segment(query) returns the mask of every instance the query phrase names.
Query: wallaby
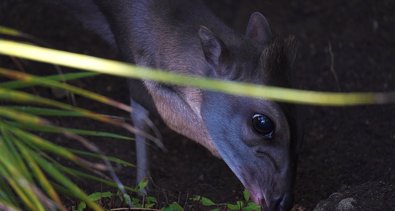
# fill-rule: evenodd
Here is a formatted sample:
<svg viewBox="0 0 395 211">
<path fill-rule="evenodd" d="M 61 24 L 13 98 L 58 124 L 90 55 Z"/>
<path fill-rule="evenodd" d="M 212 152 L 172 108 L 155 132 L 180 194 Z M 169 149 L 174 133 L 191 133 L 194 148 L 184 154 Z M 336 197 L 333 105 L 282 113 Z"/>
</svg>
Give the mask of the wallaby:
<svg viewBox="0 0 395 211">
<path fill-rule="evenodd" d="M 245 35 L 238 34 L 223 23 L 199 0 L 94 0 L 95 6 L 91 0 L 72 2 L 85 5 L 99 15 L 103 14 L 105 18 L 99 17 L 94 20 L 84 20 L 110 44 L 115 44 L 124 60 L 138 65 L 162 69 L 181 74 L 205 76 L 218 79 L 247 82 L 258 84 L 288 86 L 287 74 L 294 57 L 292 40 L 281 40 L 273 38 L 271 30 L 265 17 L 257 12 L 251 15 Z M 165 85 L 150 81 L 141 81 L 143 87 L 149 95 L 154 110 L 159 113 L 163 120 L 170 128 L 202 145 L 224 161 L 249 191 L 254 201 L 262 205 L 264 210 L 277 211 L 285 211 L 291 208 L 293 199 L 292 195 L 296 162 L 295 148 L 297 140 L 297 134 L 292 107 L 267 100 L 249 98 L 186 87 Z M 130 84 L 131 89 L 132 105 L 136 110 L 131 116 L 135 126 L 144 131 L 148 128 L 144 120 L 148 112 L 141 105 L 148 106 L 145 102 L 141 102 L 134 96 L 143 95 L 140 91 L 136 93 L 133 88 L 139 83 L 133 80 Z M 137 152 L 137 181 L 145 178 L 149 175 L 147 151 L 144 138 L 136 136 Z M 82 17 L 87 14 L 78 14 Z"/>
</svg>

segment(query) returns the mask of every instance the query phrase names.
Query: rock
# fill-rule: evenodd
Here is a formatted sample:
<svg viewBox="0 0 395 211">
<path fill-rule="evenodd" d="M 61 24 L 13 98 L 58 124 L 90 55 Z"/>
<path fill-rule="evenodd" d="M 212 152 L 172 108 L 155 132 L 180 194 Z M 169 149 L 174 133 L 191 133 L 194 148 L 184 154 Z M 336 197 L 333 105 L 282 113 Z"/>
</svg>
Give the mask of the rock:
<svg viewBox="0 0 395 211">
<path fill-rule="evenodd" d="M 356 210 L 355 203 L 356 205 L 356 200 L 353 198 L 344 198 L 346 199 L 342 199 L 338 204 L 336 208 L 337 211 L 347 211 Z"/>
<path fill-rule="evenodd" d="M 383 182 L 379 181 L 380 182 L 368 182 L 358 186 L 348 187 L 343 188 L 339 191 L 330 195 L 327 199 L 319 202 L 313 211 L 395 211 L 395 203 L 393 200 L 395 197 L 395 187 L 391 184 L 387 184 Z"/>
</svg>

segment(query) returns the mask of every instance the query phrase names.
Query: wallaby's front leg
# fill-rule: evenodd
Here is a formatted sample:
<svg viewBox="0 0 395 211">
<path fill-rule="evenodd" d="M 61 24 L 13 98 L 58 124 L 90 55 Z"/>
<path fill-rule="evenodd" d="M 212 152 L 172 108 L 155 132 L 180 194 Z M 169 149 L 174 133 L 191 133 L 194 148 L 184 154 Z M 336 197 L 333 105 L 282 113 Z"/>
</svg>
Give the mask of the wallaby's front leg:
<svg viewBox="0 0 395 211">
<path fill-rule="evenodd" d="M 137 164 L 136 168 L 137 170 L 136 181 L 138 185 L 142 180 L 146 179 L 150 179 L 149 172 L 149 160 L 148 155 L 149 151 L 146 143 L 146 139 L 142 136 L 137 134 L 135 135 L 136 153 Z M 131 104 L 133 111 L 131 114 L 131 118 L 135 128 L 142 131 L 142 132 L 146 132 L 148 129 L 147 121 L 149 113 L 145 108 L 136 102 L 131 98 Z M 143 190 L 143 193 L 146 193 L 146 190 Z"/>
</svg>

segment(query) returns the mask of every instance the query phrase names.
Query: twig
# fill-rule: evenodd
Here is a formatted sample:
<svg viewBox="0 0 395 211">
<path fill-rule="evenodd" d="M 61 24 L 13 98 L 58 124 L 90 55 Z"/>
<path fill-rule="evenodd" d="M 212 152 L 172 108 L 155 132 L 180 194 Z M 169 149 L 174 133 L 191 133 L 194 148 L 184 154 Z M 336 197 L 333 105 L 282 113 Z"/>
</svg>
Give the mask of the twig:
<svg viewBox="0 0 395 211">
<path fill-rule="evenodd" d="M 335 80 L 335 81 L 338 91 L 341 91 L 340 83 L 338 77 L 338 76 L 334 67 L 334 61 L 335 63 L 334 54 L 332 48 L 332 46 L 330 42 L 328 42 L 328 49 L 330 57 L 330 70 Z"/>
</svg>

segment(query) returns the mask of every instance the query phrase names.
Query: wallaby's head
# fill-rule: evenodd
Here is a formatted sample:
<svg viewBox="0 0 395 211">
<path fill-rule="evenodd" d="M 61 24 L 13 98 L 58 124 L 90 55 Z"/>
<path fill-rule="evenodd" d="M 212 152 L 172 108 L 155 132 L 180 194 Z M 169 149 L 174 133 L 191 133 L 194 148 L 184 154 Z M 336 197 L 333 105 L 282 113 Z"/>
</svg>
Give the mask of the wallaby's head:
<svg viewBox="0 0 395 211">
<path fill-rule="evenodd" d="M 262 205 L 266 211 L 288 211 L 292 205 L 292 191 L 296 162 L 295 149 L 297 136 L 291 107 L 267 100 L 236 96 L 216 92 L 200 90 L 188 87 L 180 87 L 161 85 L 148 81 L 144 81 L 146 87 L 152 97 L 158 111 L 167 125 L 174 130 L 196 141 L 224 160 L 231 169 L 249 191 L 254 201 Z M 269 25 L 264 16 L 259 13 L 253 13 L 247 27 L 246 35 L 241 38 L 231 38 L 224 41 L 206 27 L 201 26 L 198 32 L 198 36 L 200 40 L 195 57 L 189 61 L 170 60 L 182 67 L 186 66 L 197 69 L 204 68 L 204 75 L 214 78 L 267 85 L 287 86 L 287 71 L 290 67 L 294 56 L 291 39 L 283 41 L 273 39 Z M 147 65 L 153 58 L 135 53 L 135 59 L 138 64 Z"/>
<path fill-rule="evenodd" d="M 267 210 L 273 211 L 288 210 L 292 204 L 292 189 L 294 177 L 295 165 L 294 149 L 296 142 L 296 135 L 293 127 L 292 112 L 291 108 L 272 101 L 231 95 L 209 91 L 202 91 L 201 115 L 204 124 L 207 128 L 208 135 L 220 156 L 226 163 L 251 193 L 253 199 Z M 235 47 L 224 42 L 207 28 L 201 26 L 199 33 L 203 51 L 209 67 L 211 77 L 222 79 L 268 85 L 287 85 L 287 76 L 285 72 L 289 69 L 294 57 L 291 40 L 284 41 L 274 40 L 266 18 L 258 12 L 251 15 L 244 39 Z"/>
</svg>

